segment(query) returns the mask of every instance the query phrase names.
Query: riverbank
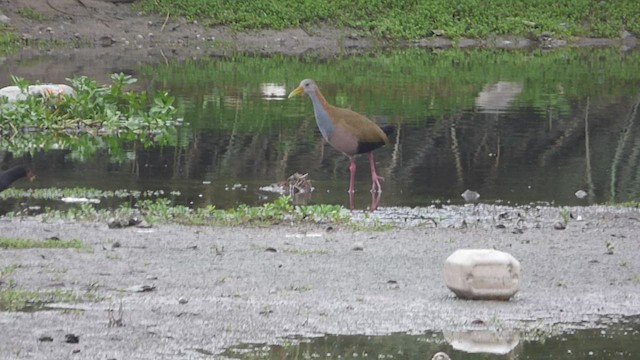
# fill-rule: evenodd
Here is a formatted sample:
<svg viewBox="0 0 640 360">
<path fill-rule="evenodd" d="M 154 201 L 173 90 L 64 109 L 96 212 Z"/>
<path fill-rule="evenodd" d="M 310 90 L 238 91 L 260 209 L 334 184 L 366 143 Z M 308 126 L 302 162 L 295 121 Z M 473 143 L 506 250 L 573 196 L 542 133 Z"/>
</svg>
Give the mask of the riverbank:
<svg viewBox="0 0 640 360">
<path fill-rule="evenodd" d="M 526 35 L 491 35 L 475 38 L 430 34 L 410 40 L 401 40 L 354 29 L 322 25 L 304 26 L 280 30 L 240 30 L 226 25 L 204 26 L 197 21 L 189 21 L 182 17 L 143 14 L 127 3 L 92 0 L 51 0 L 44 2 L 17 0 L 2 5 L 0 9 L 4 15 L 3 25 L 8 29 L 14 29 L 20 45 L 32 49 L 61 47 L 68 48 L 97 48 L 96 59 L 103 53 L 115 53 L 125 51 L 149 51 L 153 49 L 166 59 L 209 55 L 214 56 L 236 53 L 271 54 L 332 56 L 393 47 L 420 47 L 437 49 L 454 47 L 467 48 L 503 48 L 507 49 L 540 48 L 546 49 L 565 46 L 595 47 L 619 47 L 625 51 L 637 48 L 638 40 L 632 32 L 622 30 L 613 36 L 605 38 L 577 36 L 561 36 L 549 31 L 534 31 Z"/>
</svg>

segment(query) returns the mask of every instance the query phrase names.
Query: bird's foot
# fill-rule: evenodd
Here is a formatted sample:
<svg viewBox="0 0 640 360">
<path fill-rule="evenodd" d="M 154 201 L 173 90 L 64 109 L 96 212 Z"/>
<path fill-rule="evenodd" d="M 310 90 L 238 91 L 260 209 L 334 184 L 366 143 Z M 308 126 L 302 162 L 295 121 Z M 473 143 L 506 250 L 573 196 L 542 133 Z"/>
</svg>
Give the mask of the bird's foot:
<svg viewBox="0 0 640 360">
<path fill-rule="evenodd" d="M 384 181 L 384 178 L 376 175 L 372 180 L 372 185 L 371 192 L 374 193 L 380 193 L 382 192 L 382 188 L 380 182 L 380 181 Z"/>
</svg>

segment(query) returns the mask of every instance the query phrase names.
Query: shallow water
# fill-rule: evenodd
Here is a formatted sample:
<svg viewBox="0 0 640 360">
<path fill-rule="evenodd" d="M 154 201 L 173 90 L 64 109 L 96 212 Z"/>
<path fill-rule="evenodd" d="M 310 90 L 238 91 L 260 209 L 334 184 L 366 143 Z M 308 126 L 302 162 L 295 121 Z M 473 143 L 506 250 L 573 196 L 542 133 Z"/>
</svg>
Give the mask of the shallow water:
<svg viewBox="0 0 640 360">
<path fill-rule="evenodd" d="M 247 344 L 229 349 L 222 355 L 232 358 L 245 359 L 399 359 L 407 360 L 416 359 L 429 359 L 438 352 L 445 352 L 454 360 L 497 359 L 526 359 L 530 360 L 551 359 L 559 360 L 580 359 L 637 359 L 640 355 L 640 327 L 636 319 L 628 319 L 622 323 L 606 325 L 600 328 L 578 330 L 557 334 L 550 334 L 531 332 L 527 334 L 505 331 L 470 330 L 457 332 L 427 333 L 418 335 L 398 334 L 383 336 L 366 336 L 358 335 L 346 336 L 330 335 L 312 338 L 301 338 L 285 340 L 283 345 L 267 345 Z"/>
<path fill-rule="evenodd" d="M 398 130 L 391 138 L 392 144 L 375 152 L 378 170 L 385 178 L 380 206 L 425 206 L 437 201 L 462 203 L 461 193 L 469 188 L 480 193 L 480 201 L 519 204 L 539 202 L 561 205 L 573 205 L 636 200 L 640 188 L 639 145 L 640 53 L 621 53 L 616 49 L 561 49 L 548 52 L 460 51 L 405 50 L 357 57 L 338 57 L 331 59 L 272 57 L 246 57 L 206 59 L 161 65 L 140 65 L 125 69 L 139 79 L 139 89 L 164 89 L 173 94 L 184 124 L 165 145 L 148 147 L 127 141 L 95 143 L 64 149 L 29 148 L 3 141 L 4 166 L 17 161 L 25 150 L 35 153 L 32 162 L 39 179 L 35 183 L 18 182 L 16 187 L 84 187 L 101 189 L 159 190 L 179 192 L 175 203 L 223 207 L 261 203 L 276 196 L 259 188 L 282 181 L 294 173 L 308 174 L 316 191 L 305 202 L 348 205 L 348 158 L 323 144 L 314 120 L 310 101 L 305 97 L 286 100 L 286 95 L 304 78 L 315 78 L 329 103 L 359 111 L 382 123 L 394 123 Z M 367 208 L 370 203 L 370 178 L 367 159 L 358 157 L 356 207 Z M 58 60 L 44 57 L 6 61 L 14 75 L 27 75 Z M 74 73 L 54 75 L 56 79 L 78 75 L 77 69 L 87 69 L 86 59 L 78 59 L 80 64 L 65 67 Z M 580 200 L 574 194 L 581 189 L 589 194 Z M 8 85 L 8 75 L 3 75 L 0 85 Z M 104 72 L 115 70 L 105 66 Z"/>
</svg>

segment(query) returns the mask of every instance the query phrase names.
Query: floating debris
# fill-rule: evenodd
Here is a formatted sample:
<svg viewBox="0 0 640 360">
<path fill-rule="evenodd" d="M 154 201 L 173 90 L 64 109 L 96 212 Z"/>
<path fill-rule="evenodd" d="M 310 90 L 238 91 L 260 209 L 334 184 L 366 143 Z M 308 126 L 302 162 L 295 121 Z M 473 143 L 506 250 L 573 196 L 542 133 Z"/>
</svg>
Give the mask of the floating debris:
<svg viewBox="0 0 640 360">
<path fill-rule="evenodd" d="M 297 172 L 290 176 L 284 181 L 259 188 L 259 190 L 269 192 L 277 193 L 283 195 L 308 194 L 314 190 L 308 177 L 308 173 L 304 174 L 299 174 Z"/>
<path fill-rule="evenodd" d="M 588 196 L 588 193 L 586 191 L 582 190 L 578 190 L 577 192 L 576 190 L 575 196 L 579 199 L 583 199 Z"/>
<path fill-rule="evenodd" d="M 229 185 L 225 185 L 225 191 L 233 191 L 238 190 L 243 191 L 247 191 L 248 187 L 248 185 L 245 185 L 237 183 L 230 186 Z"/>
<path fill-rule="evenodd" d="M 60 199 L 62 200 L 60 201 L 67 203 L 87 203 L 98 204 L 101 202 L 100 199 L 81 197 L 64 197 Z"/>
</svg>

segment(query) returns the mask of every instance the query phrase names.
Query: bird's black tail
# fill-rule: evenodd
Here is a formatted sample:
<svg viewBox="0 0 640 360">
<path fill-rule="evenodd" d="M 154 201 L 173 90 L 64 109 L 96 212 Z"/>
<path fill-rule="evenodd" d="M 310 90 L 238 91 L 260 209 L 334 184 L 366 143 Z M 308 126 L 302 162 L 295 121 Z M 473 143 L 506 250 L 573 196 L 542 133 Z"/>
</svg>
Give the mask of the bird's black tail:
<svg viewBox="0 0 640 360">
<path fill-rule="evenodd" d="M 384 125 L 380 126 L 380 127 L 387 136 L 389 136 L 395 131 L 396 127 L 397 126 L 393 125 L 387 124 L 389 125 Z"/>
</svg>

